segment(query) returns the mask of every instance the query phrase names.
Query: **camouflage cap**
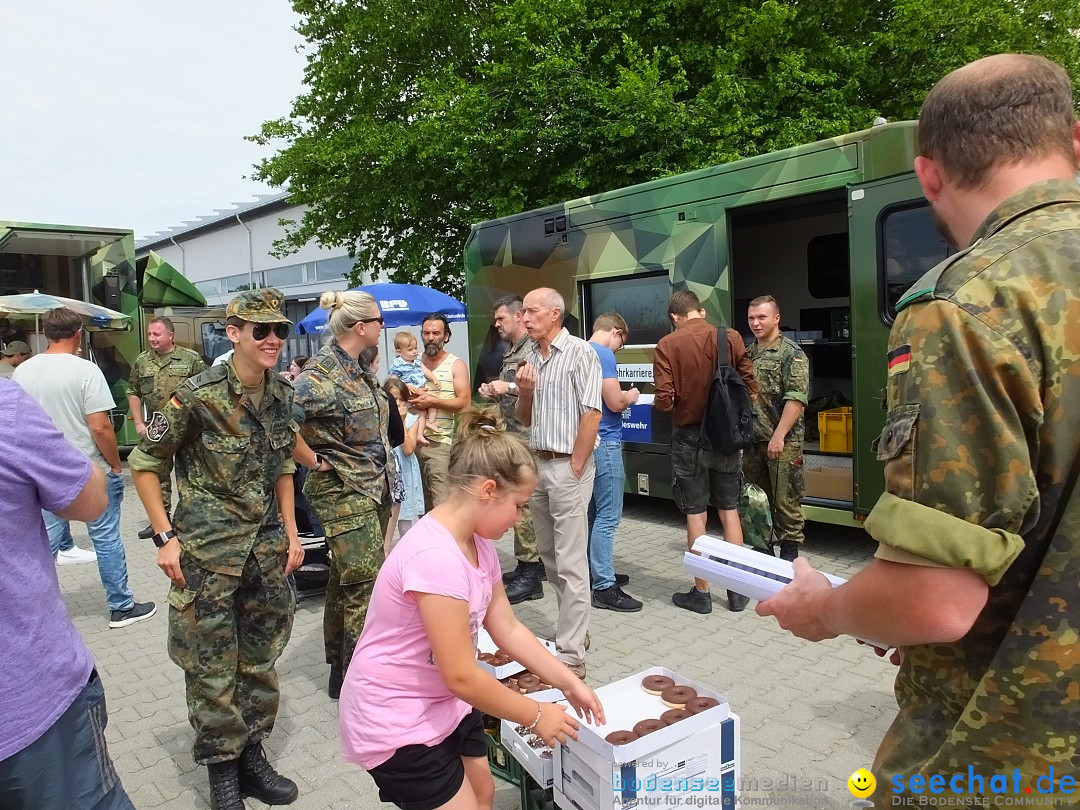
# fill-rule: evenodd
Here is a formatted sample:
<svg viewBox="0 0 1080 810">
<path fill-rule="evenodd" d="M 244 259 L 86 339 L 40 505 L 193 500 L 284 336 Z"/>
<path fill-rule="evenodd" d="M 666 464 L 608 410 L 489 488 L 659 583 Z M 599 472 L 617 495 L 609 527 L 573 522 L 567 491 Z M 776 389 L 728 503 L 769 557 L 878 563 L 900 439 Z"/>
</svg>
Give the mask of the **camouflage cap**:
<svg viewBox="0 0 1080 810">
<path fill-rule="evenodd" d="M 262 288 L 262 289 L 243 291 L 228 303 L 226 313 L 227 317 L 234 316 L 246 321 L 256 323 L 292 323 L 281 310 L 284 300 L 283 294 L 275 288 Z"/>
</svg>

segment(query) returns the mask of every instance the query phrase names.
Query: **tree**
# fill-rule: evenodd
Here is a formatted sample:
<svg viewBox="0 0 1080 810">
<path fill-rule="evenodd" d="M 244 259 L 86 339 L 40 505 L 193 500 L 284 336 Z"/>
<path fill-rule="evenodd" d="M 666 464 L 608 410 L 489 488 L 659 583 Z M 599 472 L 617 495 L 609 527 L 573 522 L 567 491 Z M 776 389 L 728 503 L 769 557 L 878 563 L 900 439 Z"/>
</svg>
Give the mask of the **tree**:
<svg viewBox="0 0 1080 810">
<path fill-rule="evenodd" d="M 864 128 L 879 114 L 891 119 L 914 118 L 923 95 L 942 74 L 980 55 L 1011 50 L 1044 53 L 1080 76 L 1080 7 L 1071 0 L 821 0 L 738 2 L 723 0 L 407 0 L 292 0 L 308 50 L 304 92 L 287 117 L 265 123 L 253 141 L 284 144 L 279 152 L 256 166 L 256 178 L 283 188 L 309 209 L 278 246 L 284 253 L 314 238 L 325 245 L 346 246 L 357 262 L 354 272 L 406 282 L 428 282 L 454 295 L 462 291 L 461 252 L 472 223 L 556 202 Z"/>
</svg>

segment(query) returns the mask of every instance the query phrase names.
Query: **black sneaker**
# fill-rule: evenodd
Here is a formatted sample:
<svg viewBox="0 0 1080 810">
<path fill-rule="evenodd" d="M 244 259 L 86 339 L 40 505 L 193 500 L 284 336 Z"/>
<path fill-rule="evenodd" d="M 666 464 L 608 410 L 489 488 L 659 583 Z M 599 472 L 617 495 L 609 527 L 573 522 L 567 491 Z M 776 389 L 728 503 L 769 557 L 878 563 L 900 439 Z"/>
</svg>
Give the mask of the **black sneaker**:
<svg viewBox="0 0 1080 810">
<path fill-rule="evenodd" d="M 692 586 L 688 593 L 677 593 L 673 594 L 672 599 L 673 604 L 680 608 L 701 614 L 708 614 L 712 612 L 711 593 L 698 591 L 696 586 Z"/>
<path fill-rule="evenodd" d="M 109 627 L 114 629 L 118 628 L 122 628 L 151 617 L 156 613 L 156 606 L 154 602 L 149 602 L 143 603 L 135 602 L 131 607 L 125 610 L 111 610 Z"/>
<path fill-rule="evenodd" d="M 643 603 L 623 593 L 617 584 L 605 589 L 593 590 L 591 599 L 592 607 L 626 613 L 637 612 L 642 609 Z"/>
<path fill-rule="evenodd" d="M 744 610 L 748 604 L 749 600 L 747 596 L 729 590 L 727 591 L 728 605 L 729 612 L 740 612 Z"/>
<path fill-rule="evenodd" d="M 144 540 L 149 539 L 153 536 L 154 532 L 152 525 L 147 525 L 144 529 L 139 531 L 137 537 Z"/>
<path fill-rule="evenodd" d="M 799 555 L 799 544 L 794 541 L 782 541 L 780 545 L 778 558 L 788 561 L 794 561 Z"/>
<path fill-rule="evenodd" d="M 615 584 L 621 587 L 626 585 L 630 583 L 630 578 L 628 575 L 616 573 L 615 576 Z"/>
</svg>

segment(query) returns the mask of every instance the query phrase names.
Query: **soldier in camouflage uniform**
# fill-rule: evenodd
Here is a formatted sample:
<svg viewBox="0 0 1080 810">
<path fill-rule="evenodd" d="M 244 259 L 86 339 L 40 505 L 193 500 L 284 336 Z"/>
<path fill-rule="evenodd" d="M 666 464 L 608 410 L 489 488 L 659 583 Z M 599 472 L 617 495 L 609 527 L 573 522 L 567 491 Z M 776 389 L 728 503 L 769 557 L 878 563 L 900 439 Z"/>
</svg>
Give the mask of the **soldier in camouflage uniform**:
<svg viewBox="0 0 1080 810">
<path fill-rule="evenodd" d="M 1011 799 L 1036 806 L 1076 806 L 1075 786 L 1064 783 L 1080 766 L 1080 493 L 1076 485 L 1080 455 L 1080 287 L 1076 280 L 1080 251 L 1080 132 L 1067 73 L 1042 57 L 1006 54 L 981 59 L 945 77 L 928 95 L 921 111 L 916 172 L 937 219 L 953 244 L 968 247 L 933 269 L 901 299 L 889 343 L 886 424 L 876 446 L 888 488 L 865 523 L 879 544 L 878 558 L 841 588 L 831 589 L 802 562 L 795 583 L 759 608 L 799 635 L 816 640 L 846 633 L 898 646 L 897 716 L 874 760 L 878 806 L 894 804 L 882 789 L 907 792 L 914 777 L 945 776 L 945 790 L 932 798 L 937 806 L 991 805 L 991 776 L 1005 781 Z M 962 789 L 983 794 L 953 792 L 949 777 L 962 773 Z"/>
<path fill-rule="evenodd" d="M 809 395 L 809 365 L 805 354 L 798 345 L 780 334 L 780 310 L 773 296 L 762 296 L 751 300 L 748 311 L 749 324 L 756 340 L 747 347 L 762 393 L 753 402 L 753 443 L 743 452 L 743 469 L 745 480 L 763 489 L 769 498 L 773 522 L 773 543 L 779 543 L 779 557 L 790 561 L 798 557 L 798 546 L 804 541 L 801 502 L 804 491 L 803 465 L 804 411 Z"/>
<path fill-rule="evenodd" d="M 130 412 L 140 436 L 146 435 L 145 415 L 160 411 L 173 393 L 183 382 L 208 368 L 201 357 L 196 351 L 174 345 L 174 325 L 168 317 L 158 316 L 150 321 L 147 328 L 147 338 L 151 348 L 141 353 L 132 364 L 128 398 Z M 172 460 L 163 460 L 160 477 L 163 501 L 167 510 L 171 509 L 172 501 L 171 477 L 172 473 Z M 149 539 L 153 533 L 152 526 L 148 526 L 137 534 L 140 539 Z"/>
<path fill-rule="evenodd" d="M 227 307 L 227 333 L 236 350 L 229 361 L 188 379 L 147 422 L 144 438 L 129 459 L 133 479 L 155 531 L 159 567 L 171 578 L 168 652 L 185 673 L 189 718 L 195 730 L 194 759 L 209 768 L 213 810 L 243 810 L 242 792 L 272 804 L 286 804 L 297 798 L 296 784 L 277 773 L 266 760 L 261 743 L 272 732 L 280 701 L 275 663 L 290 638 L 295 602 L 287 577 L 304 559 L 293 516 L 292 455 L 296 441 L 291 385 L 274 370 L 290 324 L 280 310 L 282 295 L 274 288 L 241 293 Z M 175 458 L 179 499 L 171 526 L 157 477 L 167 461 Z"/>
<path fill-rule="evenodd" d="M 493 308 L 494 323 L 500 338 L 510 343 L 503 357 L 499 380 L 480 385 L 479 392 L 485 399 L 497 401 L 508 429 L 517 432 L 528 442 L 529 430 L 516 418 L 517 387 L 514 380 L 519 364 L 525 362 L 531 343 L 522 319 L 523 301 L 519 295 L 508 295 L 496 301 Z M 530 508 L 526 504 L 514 528 L 514 552 L 519 564 L 513 570 L 503 575 L 503 582 L 511 605 L 543 597 L 542 581 L 547 577 L 540 559 L 533 528 Z"/>
<path fill-rule="evenodd" d="M 359 356 L 368 347 L 377 347 L 383 323 L 374 299 L 365 292 L 325 293 L 319 305 L 331 310 L 328 324 L 333 337 L 309 362 L 295 382 L 295 401 L 301 434 L 316 455 L 317 464 L 307 478 L 304 493 L 320 520 L 331 552 L 331 568 L 324 609 L 324 642 L 326 661 L 330 664 L 329 695 L 337 700 L 342 683 L 365 620 L 372 589 L 383 559 L 383 541 L 391 510 L 391 485 L 395 472 L 388 434 L 390 404 L 368 364 Z"/>
</svg>

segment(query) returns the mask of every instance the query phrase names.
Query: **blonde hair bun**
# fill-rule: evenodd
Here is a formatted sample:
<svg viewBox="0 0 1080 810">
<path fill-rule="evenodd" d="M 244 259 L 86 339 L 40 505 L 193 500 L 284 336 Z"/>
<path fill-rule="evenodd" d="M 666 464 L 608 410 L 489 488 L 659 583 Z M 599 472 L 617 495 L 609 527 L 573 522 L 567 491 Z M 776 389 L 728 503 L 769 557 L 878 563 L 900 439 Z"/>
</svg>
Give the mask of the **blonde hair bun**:
<svg viewBox="0 0 1080 810">
<path fill-rule="evenodd" d="M 343 302 L 343 298 L 340 291 L 326 291 L 321 294 L 319 301 L 319 307 L 328 310 L 332 310 L 341 306 Z"/>
</svg>

